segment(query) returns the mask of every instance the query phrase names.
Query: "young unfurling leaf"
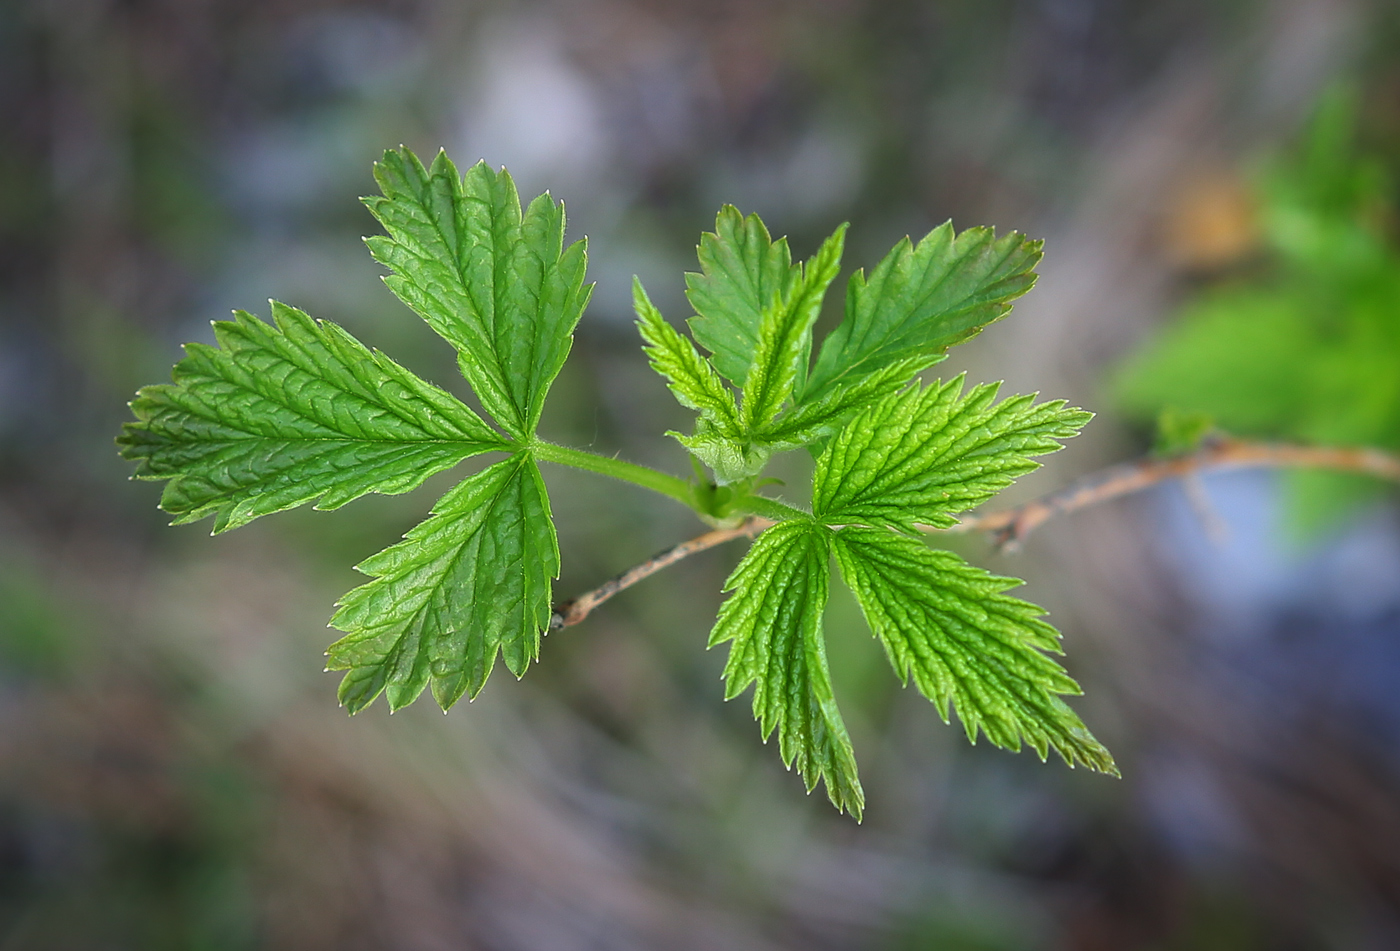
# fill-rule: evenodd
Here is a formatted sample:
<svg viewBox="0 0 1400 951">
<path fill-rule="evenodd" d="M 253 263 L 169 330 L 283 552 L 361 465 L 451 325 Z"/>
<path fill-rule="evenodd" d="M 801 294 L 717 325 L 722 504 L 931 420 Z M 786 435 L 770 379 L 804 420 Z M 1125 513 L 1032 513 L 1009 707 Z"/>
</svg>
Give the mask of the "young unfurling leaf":
<svg viewBox="0 0 1400 951">
<path fill-rule="evenodd" d="M 725 205 L 717 215 L 715 232 L 702 234 L 697 253 L 703 272 L 686 274 L 687 296 L 697 315 L 688 322 L 695 340 L 711 352 L 715 368 L 735 385 L 743 385 L 755 353 L 763 311 L 786 298 L 799 279 L 799 267 L 792 264 L 786 237 L 774 242 L 758 215 L 743 216 L 733 205 Z"/>
<path fill-rule="evenodd" d="M 819 448 L 856 412 L 907 386 L 918 373 L 943 359 L 942 355 L 928 355 L 903 359 L 849 383 L 829 388 L 819 399 L 799 405 L 758 432 L 759 439 L 772 446 L 775 451 L 798 448 L 803 446 Z"/>
<path fill-rule="evenodd" d="M 668 324 L 647 296 L 639 280 L 634 278 L 633 296 L 640 334 L 647 345 L 643 348 L 653 369 L 665 379 L 676 398 L 681 404 L 700 411 L 719 433 L 736 438 L 740 431 L 739 414 L 734 398 L 713 366 L 696 349 L 694 345 Z"/>
<path fill-rule="evenodd" d="M 771 422 L 805 377 L 810 353 L 812 327 L 818 317 L 827 288 L 838 274 L 844 243 L 845 225 L 829 237 L 815 256 L 800 271 L 788 294 L 762 311 L 753 358 L 744 381 L 741 421 L 745 430 L 755 433 Z"/>
</svg>

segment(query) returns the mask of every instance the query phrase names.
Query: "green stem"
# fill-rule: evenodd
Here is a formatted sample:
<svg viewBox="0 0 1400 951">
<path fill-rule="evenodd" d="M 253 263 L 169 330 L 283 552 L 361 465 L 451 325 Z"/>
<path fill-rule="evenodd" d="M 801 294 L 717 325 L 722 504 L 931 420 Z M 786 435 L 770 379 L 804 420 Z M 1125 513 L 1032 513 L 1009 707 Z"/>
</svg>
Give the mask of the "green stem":
<svg viewBox="0 0 1400 951">
<path fill-rule="evenodd" d="M 688 481 L 648 467 L 584 451 L 537 440 L 533 445 L 533 452 L 540 459 L 557 464 L 569 466 L 635 484 L 672 498 L 698 512 L 701 508 L 693 485 Z"/>
</svg>

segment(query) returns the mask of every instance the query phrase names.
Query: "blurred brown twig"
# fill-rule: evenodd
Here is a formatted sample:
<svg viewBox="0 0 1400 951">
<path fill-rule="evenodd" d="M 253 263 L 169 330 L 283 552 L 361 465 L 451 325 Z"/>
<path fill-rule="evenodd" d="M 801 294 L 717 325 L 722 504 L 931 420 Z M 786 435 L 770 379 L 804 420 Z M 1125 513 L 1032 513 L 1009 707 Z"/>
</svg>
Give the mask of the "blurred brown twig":
<svg viewBox="0 0 1400 951">
<path fill-rule="evenodd" d="M 580 596 L 556 605 L 547 630 L 553 631 L 579 623 L 595 608 L 616 594 L 670 565 L 687 557 L 740 537 L 752 537 L 772 525 L 774 521 L 751 515 L 737 526 L 712 530 L 666 550 L 616 576 L 600 586 Z"/>
<path fill-rule="evenodd" d="M 1013 508 L 968 517 L 947 531 L 959 533 L 988 532 L 997 550 L 1014 551 L 1029 534 L 1050 518 L 1146 489 L 1166 480 L 1193 476 L 1211 471 L 1258 467 L 1323 469 L 1369 475 L 1400 482 L 1400 457 L 1376 449 L 1316 446 L 1243 440 L 1221 435 L 1209 436 L 1196 451 L 1162 457 L 1150 456 L 1115 465 L 1081 477 L 1063 488 Z"/>
</svg>

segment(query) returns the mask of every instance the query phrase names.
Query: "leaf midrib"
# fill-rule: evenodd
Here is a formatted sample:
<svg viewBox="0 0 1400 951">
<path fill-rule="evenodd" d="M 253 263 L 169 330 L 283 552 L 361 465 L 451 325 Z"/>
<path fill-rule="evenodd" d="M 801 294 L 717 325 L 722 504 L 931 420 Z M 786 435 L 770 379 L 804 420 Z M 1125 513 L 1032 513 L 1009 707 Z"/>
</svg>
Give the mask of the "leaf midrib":
<svg viewBox="0 0 1400 951">
<path fill-rule="evenodd" d="M 824 392 L 851 374 L 862 375 L 859 371 L 878 356 L 893 341 L 897 344 L 903 335 L 896 335 L 894 330 L 907 323 L 910 314 L 927 306 L 929 302 L 955 272 L 956 267 L 950 266 L 942 277 L 921 297 L 906 308 L 902 317 L 892 323 L 874 345 L 869 347 L 866 355 L 848 365 L 841 371 L 823 383 L 819 392 Z M 1022 245 L 1016 242 L 997 262 L 991 273 L 996 273 Z M 934 263 L 930 260 L 920 271 L 920 276 L 926 275 Z M 861 337 L 860 344 L 863 348 L 870 338 L 870 330 Z M 879 298 L 870 307 L 871 321 L 879 305 Z M 947 309 L 944 313 L 951 314 L 960 313 L 968 307 Z M 870 285 L 861 275 L 861 290 L 868 292 Z M 911 244 L 909 252 L 911 257 L 917 255 L 918 247 Z M 953 262 L 954 266 L 966 258 L 967 254 L 963 253 Z M 949 245 L 955 249 L 959 235 L 955 235 Z M 975 295 L 969 294 L 956 303 L 962 304 Z M 853 341 L 849 340 L 845 349 L 849 349 Z M 867 369 L 863 373 L 873 372 Z"/>
</svg>

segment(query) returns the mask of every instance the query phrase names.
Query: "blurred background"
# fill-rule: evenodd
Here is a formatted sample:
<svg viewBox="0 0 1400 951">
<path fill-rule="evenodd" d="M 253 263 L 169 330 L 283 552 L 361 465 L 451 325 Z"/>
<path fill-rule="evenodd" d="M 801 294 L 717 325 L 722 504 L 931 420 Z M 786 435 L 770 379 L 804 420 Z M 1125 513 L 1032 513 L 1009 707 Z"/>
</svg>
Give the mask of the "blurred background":
<svg viewBox="0 0 1400 951">
<path fill-rule="evenodd" d="M 137 386 L 165 380 L 185 341 L 212 340 L 209 321 L 274 297 L 336 322 L 437 383 L 463 393 L 449 348 L 390 295 L 359 239 L 376 228 L 356 197 L 374 191 L 370 164 L 389 145 L 508 165 L 527 197 L 547 188 L 569 205 L 571 236 L 588 235 L 595 294 L 546 413 L 545 436 L 684 473 L 684 453 L 661 432 L 690 425 L 639 354 L 628 299 L 634 273 L 673 322 L 687 317 L 682 277 L 720 202 L 756 211 L 804 257 L 841 221 L 851 221 L 847 270 L 949 218 L 1047 238 L 1041 283 L 1012 313 L 939 367 L 1070 400 L 1100 413 L 1085 434 L 1007 494 L 1022 500 L 1148 448 L 1151 428 L 1120 407 L 1113 374 L 1190 300 L 1262 267 L 1257 168 L 1296 143 L 1321 95 L 1340 82 L 1355 90 L 1357 134 L 1382 165 L 1400 166 L 1400 7 L 1361 0 L 543 0 L 517 3 L 438 0 L 8 0 L 0 4 L 0 949 L 1006 949 L 1396 949 L 1400 932 L 1400 517 L 1376 494 L 1305 538 L 1289 531 L 1278 477 L 1257 471 L 1202 479 L 1208 516 L 1175 484 L 1051 522 L 1014 556 L 967 538 L 955 545 L 977 564 L 1020 577 L 1065 634 L 1069 668 L 1087 691 L 1074 707 L 1120 760 L 1122 781 L 966 743 L 916 692 L 899 687 L 849 599 L 834 597 L 827 624 L 834 675 L 870 799 L 863 826 L 838 815 L 761 744 L 746 700 L 721 702 L 722 652 L 702 649 L 739 544 L 691 559 L 615 599 L 580 626 L 547 637 L 541 662 L 518 684 L 500 670 L 480 697 L 444 716 L 427 700 L 389 718 L 382 702 L 352 721 L 335 707 L 336 674 L 321 673 L 333 600 L 359 582 L 350 567 L 419 521 L 451 474 L 408 496 L 366 498 L 337 513 L 288 512 L 214 539 L 200 526 L 166 528 L 157 485 L 132 482 L 112 443 Z M 568 597 L 702 528 L 680 507 L 570 471 L 548 470 Z M 1394 238 L 1395 206 L 1380 196 L 1375 227 Z"/>
</svg>

